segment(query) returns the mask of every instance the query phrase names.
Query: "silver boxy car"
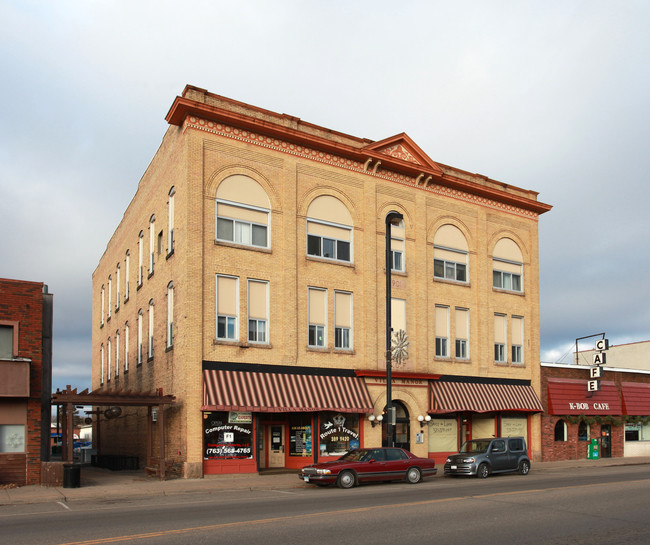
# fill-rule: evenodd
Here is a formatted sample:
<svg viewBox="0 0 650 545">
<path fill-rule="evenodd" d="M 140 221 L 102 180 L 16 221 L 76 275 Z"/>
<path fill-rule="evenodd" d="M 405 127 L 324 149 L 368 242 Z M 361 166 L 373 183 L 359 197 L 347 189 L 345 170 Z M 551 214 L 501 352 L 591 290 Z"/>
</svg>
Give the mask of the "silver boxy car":
<svg viewBox="0 0 650 545">
<path fill-rule="evenodd" d="M 461 475 L 475 475 L 481 478 L 486 478 L 492 473 L 498 473 L 519 471 L 522 475 L 526 475 L 530 470 L 531 464 L 526 449 L 526 443 L 523 437 L 505 437 L 503 438 L 494 438 L 476 439 L 465 442 L 459 453 L 449 456 L 444 466 L 444 474 L 452 476 Z"/>
</svg>

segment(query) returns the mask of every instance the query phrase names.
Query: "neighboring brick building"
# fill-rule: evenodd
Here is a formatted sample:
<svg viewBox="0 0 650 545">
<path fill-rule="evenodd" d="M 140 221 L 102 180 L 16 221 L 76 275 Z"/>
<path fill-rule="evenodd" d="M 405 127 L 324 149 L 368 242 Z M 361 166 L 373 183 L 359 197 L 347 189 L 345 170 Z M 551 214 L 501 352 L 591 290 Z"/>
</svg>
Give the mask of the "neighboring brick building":
<svg viewBox="0 0 650 545">
<path fill-rule="evenodd" d="M 167 451 L 186 478 L 206 473 L 255 471 L 268 467 L 299 467 L 315 459 L 328 459 L 357 445 L 376 445 L 386 440 L 386 424 L 376 426 L 386 404 L 385 324 L 385 277 L 386 215 L 393 210 L 405 218 L 392 229 L 392 329 L 407 331 L 410 358 L 393 369 L 392 397 L 398 410 L 394 441 L 421 455 L 442 459 L 467 437 L 505 433 L 527 435 L 534 456 L 540 456 L 539 347 L 538 217 L 552 207 L 537 201 L 537 193 L 434 162 L 405 133 L 379 141 L 357 138 L 219 96 L 188 85 L 166 115 L 170 126 L 93 275 L 93 388 L 103 391 L 160 389 L 176 396 L 177 403 L 165 410 Z M 120 417 L 102 424 L 101 452 L 145 456 L 146 413 L 130 408 Z"/>
<path fill-rule="evenodd" d="M 589 392 L 587 386 L 590 376 L 591 365 L 541 363 L 541 388 L 544 413 L 542 420 L 542 461 L 549 461 L 581 459 L 587 458 L 589 445 L 592 439 L 598 440 L 598 457 L 650 456 L 650 371 L 640 370 L 641 361 L 628 361 L 618 353 L 620 348 L 625 353 L 633 353 L 625 349 L 630 345 L 610 348 L 607 354 L 608 360 L 617 358 L 620 365 L 630 364 L 630 368 L 604 366 L 599 391 Z"/>
<path fill-rule="evenodd" d="M 42 283 L 0 279 L 0 483 L 37 484 L 41 483 L 41 462 L 48 459 L 50 442 L 50 407 L 51 383 L 52 295 L 47 293 L 47 287 Z"/>
</svg>

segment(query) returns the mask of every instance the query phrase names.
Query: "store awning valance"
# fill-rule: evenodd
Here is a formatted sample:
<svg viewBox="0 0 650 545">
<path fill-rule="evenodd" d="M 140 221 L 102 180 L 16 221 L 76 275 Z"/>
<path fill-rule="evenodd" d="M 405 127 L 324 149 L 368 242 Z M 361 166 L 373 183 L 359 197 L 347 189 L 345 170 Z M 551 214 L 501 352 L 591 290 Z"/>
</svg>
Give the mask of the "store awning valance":
<svg viewBox="0 0 650 545">
<path fill-rule="evenodd" d="M 600 380 L 600 390 L 595 392 L 587 391 L 587 380 L 548 378 L 548 414 L 553 415 L 623 415 L 621 402 L 615 382 Z"/>
<path fill-rule="evenodd" d="M 523 384 L 485 383 L 454 381 L 430 381 L 430 394 L 429 413 L 440 414 L 456 412 L 473 412 L 482 413 L 494 411 L 533 412 L 542 412 L 543 410 L 540 400 L 531 386 Z"/>
<path fill-rule="evenodd" d="M 644 383 L 632 383 L 624 382 L 620 384 L 623 401 L 623 415 L 646 416 L 650 415 L 650 384 Z"/>
<path fill-rule="evenodd" d="M 327 376 L 312 374 L 296 374 L 252 371 L 239 371 L 215 369 L 203 369 L 204 387 L 203 411 L 295 412 L 332 411 L 351 413 L 372 413 L 373 407 L 364 379 L 354 376 Z"/>
</svg>

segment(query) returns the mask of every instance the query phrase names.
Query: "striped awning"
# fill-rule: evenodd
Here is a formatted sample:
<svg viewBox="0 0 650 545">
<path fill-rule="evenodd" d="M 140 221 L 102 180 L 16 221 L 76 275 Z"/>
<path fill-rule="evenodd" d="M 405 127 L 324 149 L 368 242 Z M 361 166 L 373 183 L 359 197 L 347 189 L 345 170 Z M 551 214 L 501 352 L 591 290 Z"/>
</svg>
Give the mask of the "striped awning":
<svg viewBox="0 0 650 545">
<path fill-rule="evenodd" d="M 332 411 L 351 413 L 372 413 L 373 407 L 364 379 L 354 376 L 328 376 L 312 374 L 299 374 L 211 369 L 203 369 L 204 387 L 203 411 L 294 412 Z"/>
<path fill-rule="evenodd" d="M 456 412 L 473 412 L 482 413 L 496 411 L 531 412 L 543 412 L 541 403 L 532 386 L 519 384 L 483 383 L 452 381 L 430 381 L 430 394 L 429 413 L 440 414 Z"/>
</svg>

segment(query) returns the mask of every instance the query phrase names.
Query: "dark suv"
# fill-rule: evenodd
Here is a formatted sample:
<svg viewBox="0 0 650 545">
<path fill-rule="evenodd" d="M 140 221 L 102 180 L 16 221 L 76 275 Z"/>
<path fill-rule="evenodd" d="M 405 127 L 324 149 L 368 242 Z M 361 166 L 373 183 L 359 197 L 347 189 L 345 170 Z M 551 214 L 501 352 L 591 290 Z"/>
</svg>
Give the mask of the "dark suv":
<svg viewBox="0 0 650 545">
<path fill-rule="evenodd" d="M 444 475 L 475 475 L 481 478 L 486 478 L 492 473 L 512 472 L 517 471 L 523 475 L 528 474 L 531 464 L 526 449 L 526 443 L 523 437 L 508 437 L 504 438 L 491 438 L 470 440 L 464 443 L 459 453 L 448 457 L 444 466 Z"/>
</svg>

